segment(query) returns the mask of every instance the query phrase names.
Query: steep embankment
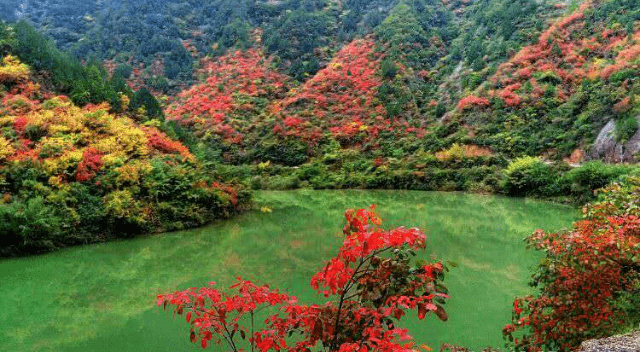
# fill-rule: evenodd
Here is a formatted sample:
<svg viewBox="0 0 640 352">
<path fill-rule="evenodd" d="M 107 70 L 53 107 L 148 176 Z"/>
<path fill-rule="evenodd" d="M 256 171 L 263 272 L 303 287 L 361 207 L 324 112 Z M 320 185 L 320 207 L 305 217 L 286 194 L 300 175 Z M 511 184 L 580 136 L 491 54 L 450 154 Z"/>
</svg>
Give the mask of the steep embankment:
<svg viewBox="0 0 640 352">
<path fill-rule="evenodd" d="M 74 106 L 65 96 L 53 96 L 41 90 L 37 84 L 29 80 L 29 68 L 10 55 L 5 57 L 0 69 L 0 82 L 4 88 L 0 96 L 2 100 L 0 115 L 0 195 L 0 234 L 2 245 L 0 255 L 10 255 L 47 250 L 71 244 L 99 241 L 107 238 L 129 236 L 144 232 L 163 231 L 201 225 L 209 221 L 229 215 L 245 206 L 248 197 L 245 192 L 229 186 L 220 184 L 206 174 L 186 147 L 169 138 L 151 123 L 141 126 L 128 117 L 109 114 L 107 105 L 80 107 Z"/>
<path fill-rule="evenodd" d="M 640 111 L 635 98 L 638 89 L 634 83 L 640 71 L 640 35 L 637 19 L 640 10 L 634 1 L 590 1 L 582 4 L 576 11 L 554 23 L 539 36 L 537 42 L 524 48 L 507 62 L 499 66 L 497 72 L 474 92 L 459 101 L 457 107 L 445 120 L 462 124 L 469 135 L 468 139 L 476 143 L 489 146 L 494 150 L 510 155 L 545 155 L 556 158 L 567 157 L 577 149 L 587 149 L 594 140 L 601 128 L 609 121 L 615 121 L 614 133 L 617 141 L 626 141 L 634 134 L 638 125 L 636 117 Z"/>
</svg>

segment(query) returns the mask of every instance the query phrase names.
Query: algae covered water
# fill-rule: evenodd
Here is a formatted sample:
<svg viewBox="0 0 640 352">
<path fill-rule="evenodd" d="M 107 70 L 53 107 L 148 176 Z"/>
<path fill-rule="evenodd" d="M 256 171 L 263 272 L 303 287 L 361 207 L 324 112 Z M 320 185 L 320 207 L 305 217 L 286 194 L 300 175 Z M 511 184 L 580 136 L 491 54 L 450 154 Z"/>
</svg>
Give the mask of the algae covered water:
<svg viewBox="0 0 640 352">
<path fill-rule="evenodd" d="M 344 209 L 376 204 L 386 227 L 402 226 L 419 227 L 427 233 L 428 248 L 422 255 L 457 263 L 445 280 L 452 296 L 446 307 L 450 321 L 442 322 L 431 316 L 424 320 L 411 319 L 406 323 L 416 340 L 436 349 L 445 341 L 478 350 L 489 345 L 502 348 L 501 327 L 509 321 L 512 297 L 530 292 L 527 284 L 531 269 L 540 255 L 527 249 L 521 240 L 535 229 L 556 230 L 569 226 L 580 214 L 573 208 L 528 200 L 452 193 L 393 191 L 301 191 L 256 193 L 256 209 L 229 220 L 198 229 L 129 240 L 72 248 L 45 255 L 0 261 L 0 351 L 195 351 L 201 348 L 188 342 L 188 324 L 155 307 L 155 295 L 193 286 L 202 286 L 211 281 L 227 286 L 238 276 L 270 285 L 297 296 L 303 301 L 319 300 L 309 286 L 310 276 L 333 256 L 341 244 Z M 214 346 L 210 350 L 225 350 Z"/>
</svg>

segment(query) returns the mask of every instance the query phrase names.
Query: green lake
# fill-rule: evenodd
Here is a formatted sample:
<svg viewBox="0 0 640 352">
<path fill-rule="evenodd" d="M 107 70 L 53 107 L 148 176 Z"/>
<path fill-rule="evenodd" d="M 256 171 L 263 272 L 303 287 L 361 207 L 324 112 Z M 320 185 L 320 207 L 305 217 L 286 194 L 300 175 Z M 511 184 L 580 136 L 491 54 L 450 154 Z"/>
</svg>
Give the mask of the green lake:
<svg viewBox="0 0 640 352">
<path fill-rule="evenodd" d="M 309 286 L 309 279 L 338 249 L 342 240 L 343 213 L 346 208 L 365 207 L 375 202 L 386 227 L 405 226 L 422 228 L 427 234 L 428 249 L 423 254 L 458 263 L 458 267 L 452 268 L 445 281 L 452 297 L 446 306 L 450 321 L 442 322 L 431 316 L 419 322 L 411 312 L 407 325 L 415 339 L 437 350 L 443 341 L 478 349 L 490 345 L 502 348 L 501 327 L 509 321 L 512 297 L 530 292 L 527 282 L 539 254 L 527 249 L 522 239 L 536 229 L 557 230 L 569 226 L 580 214 L 575 208 L 521 199 L 512 199 L 490 196 L 449 193 L 398 191 L 316 191 L 302 190 L 289 192 L 257 192 L 255 209 L 232 219 L 198 229 L 107 243 L 70 248 L 46 255 L 0 260 L 0 351 L 71 351 L 84 352 L 103 351 L 126 352 L 200 351 L 200 347 L 188 341 L 188 324 L 155 307 L 155 295 L 215 281 L 226 286 L 239 276 L 270 285 L 297 296 L 305 303 L 318 298 Z M 266 206 L 273 211 L 259 211 Z"/>
</svg>

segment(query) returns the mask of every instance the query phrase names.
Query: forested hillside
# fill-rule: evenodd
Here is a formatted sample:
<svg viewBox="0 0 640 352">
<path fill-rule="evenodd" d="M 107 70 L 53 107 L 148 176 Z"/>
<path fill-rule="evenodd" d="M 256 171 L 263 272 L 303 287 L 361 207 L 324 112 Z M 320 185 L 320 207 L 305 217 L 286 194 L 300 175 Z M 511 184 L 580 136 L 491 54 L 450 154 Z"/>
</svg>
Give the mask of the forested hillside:
<svg viewBox="0 0 640 352">
<path fill-rule="evenodd" d="M 634 83 L 638 68 L 638 1 L 481 0 L 477 1 L 388 0 L 186 1 L 151 2 L 99 1 L 63 6 L 51 1 L 29 1 L 2 5 L 6 20 L 27 20 L 44 36 L 37 40 L 35 32 L 25 21 L 15 24 L 15 54 L 51 79 L 53 89 L 70 95 L 77 104 L 109 102 L 113 112 L 122 111 L 122 96 L 130 100 L 129 115 L 140 106 L 155 116 L 167 115 L 166 132 L 177 135 L 222 178 L 239 180 L 255 188 L 336 187 L 368 187 L 486 191 L 553 196 L 588 194 L 595 185 L 584 185 L 584 178 L 565 175 L 569 167 L 560 163 L 552 167 L 536 159 L 583 161 L 590 159 L 631 160 L 636 150 L 630 143 L 638 126 Z M 605 183 L 623 171 L 599 164 L 590 164 L 588 173 Z M 147 89 L 164 102 L 164 112 Z M 610 123 L 613 137 L 600 130 Z M 44 60 L 34 55 L 43 51 L 51 53 Z M 59 69 L 75 61 L 73 70 Z M 47 42 L 46 36 L 54 39 L 57 49 Z M 59 72 L 80 72 L 74 77 Z M 595 140 L 603 132 L 605 142 Z M 527 162 L 513 159 L 530 156 Z"/>
<path fill-rule="evenodd" d="M 479 0 L 475 1 L 399 0 L 177 1 L 150 2 L 104 1 L 59 4 L 54 1 L 31 1 L 20 4 L 3 2 L 3 17 L 21 21 L 3 28 L 4 51 L 13 53 L 33 68 L 36 79 L 52 91 L 67 94 L 78 106 L 108 102 L 110 113 L 129 115 L 141 123 L 156 119 L 162 131 L 181 140 L 220 179 L 235 180 L 253 188 L 397 188 L 491 192 L 564 198 L 581 201 L 592 197 L 593 190 L 632 170 L 628 166 L 604 165 L 597 160 L 629 161 L 635 159 L 639 108 L 636 99 L 640 34 L 638 1 Z M 575 163 L 596 159 L 576 168 Z"/>
<path fill-rule="evenodd" d="M 110 114 L 108 103 L 77 108 L 67 97 L 53 95 L 31 80 L 29 67 L 11 55 L 6 55 L 0 65 L 1 102 L 0 119 L 0 239 L 0 257 L 44 251 L 68 245 L 102 241 L 109 238 L 126 237 L 142 233 L 173 230 L 202 225 L 215 219 L 226 217 L 245 207 L 248 197 L 245 191 L 221 183 L 207 174 L 187 148 L 158 129 L 160 122 L 154 119 L 145 124 L 139 124 L 129 116 Z"/>
<path fill-rule="evenodd" d="M 504 59 L 513 53 L 514 48 L 531 39 L 532 32 L 544 29 L 546 19 L 558 14 L 551 6 L 558 1 L 507 1 L 501 0 L 469 2 L 450 1 L 345 0 L 297 0 L 275 1 L 241 0 L 177 1 L 130 1 L 118 0 L 57 2 L 49 0 L 27 0 L 20 2 L 0 1 L 1 16 L 8 21 L 27 19 L 44 34 L 54 39 L 60 49 L 88 62 L 111 60 L 112 64 L 134 67 L 141 81 L 162 91 L 189 81 L 192 77 L 192 69 L 202 55 L 218 55 L 235 46 L 243 48 L 251 46 L 252 29 L 261 28 L 261 40 L 268 54 L 277 56 L 277 67 L 298 80 L 305 80 L 329 62 L 338 49 L 356 36 L 377 33 L 382 41 L 391 44 L 395 53 L 418 43 L 422 48 L 409 58 L 413 66 L 427 65 L 432 67 L 444 55 L 450 55 L 451 62 L 465 60 L 477 71 L 492 61 Z"/>
<path fill-rule="evenodd" d="M 193 67 L 198 65 L 198 59 L 207 54 L 218 55 L 235 46 L 246 48 L 252 45 L 250 40 L 253 29 L 259 27 L 263 30 L 262 39 L 269 54 L 275 54 L 280 58 L 279 67 L 287 73 L 299 79 L 304 79 L 315 72 L 330 59 L 332 53 L 325 50 L 327 46 L 338 47 L 359 32 L 369 31 L 382 20 L 392 1 L 360 1 L 308 0 L 271 1 L 239 0 L 179 1 L 175 0 L 143 1 L 110 0 L 106 1 L 67 1 L 33 0 L 24 2 L 0 1 L 1 14 L 5 20 L 29 19 L 42 33 L 54 39 L 60 49 L 67 51 L 77 58 L 89 61 L 110 61 L 113 65 L 126 67 L 144 84 L 159 91 L 166 92 L 191 81 Z M 354 10 L 346 12 L 343 6 Z"/>
<path fill-rule="evenodd" d="M 586 2 L 570 14 L 555 22 L 541 34 L 536 42 L 524 48 L 505 63 L 500 65 L 495 73 L 477 89 L 459 101 L 456 111 L 451 118 L 467 126 L 470 133 L 478 137 L 470 138 L 476 143 L 491 145 L 493 149 L 511 155 L 539 155 L 543 153 L 556 158 L 567 157 L 577 148 L 585 149 L 592 143 L 600 130 L 609 120 L 615 121 L 615 138 L 619 141 L 628 141 L 636 132 L 638 125 L 635 81 L 639 71 L 640 43 L 640 29 L 637 24 L 640 13 L 637 2 L 631 1 L 616 1 L 612 2 Z"/>
</svg>

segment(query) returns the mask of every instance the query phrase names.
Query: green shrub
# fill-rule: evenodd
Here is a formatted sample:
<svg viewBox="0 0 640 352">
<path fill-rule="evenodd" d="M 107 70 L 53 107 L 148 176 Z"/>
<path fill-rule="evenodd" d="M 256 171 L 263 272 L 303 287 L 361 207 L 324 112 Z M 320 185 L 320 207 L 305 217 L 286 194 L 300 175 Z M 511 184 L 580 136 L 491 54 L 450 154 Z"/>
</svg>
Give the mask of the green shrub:
<svg viewBox="0 0 640 352">
<path fill-rule="evenodd" d="M 624 143 L 628 141 L 636 132 L 639 126 L 638 121 L 635 116 L 630 116 L 619 119 L 615 123 L 615 127 L 614 131 L 615 135 L 617 141 Z"/>
<path fill-rule="evenodd" d="M 256 160 L 267 161 L 287 166 L 299 166 L 307 160 L 307 152 L 308 146 L 301 141 L 293 140 L 287 140 L 285 141 L 266 141 L 256 148 L 255 155 Z"/>
<path fill-rule="evenodd" d="M 554 173 L 550 165 L 545 164 L 540 158 L 525 156 L 514 160 L 510 163 L 505 170 L 506 177 L 501 186 L 507 194 L 514 196 L 536 195 L 543 196 L 548 195 L 547 189 L 549 185 L 554 184 L 557 177 Z"/>
<path fill-rule="evenodd" d="M 398 72 L 398 68 L 394 61 L 390 59 L 387 58 L 382 61 L 381 66 L 381 70 L 382 76 L 386 79 L 394 79 L 396 75 Z"/>
<path fill-rule="evenodd" d="M 41 196 L 29 199 L 26 203 L 17 201 L 7 204 L 0 205 L 0 236 L 3 244 L 0 248 L 0 254 L 5 255 L 14 255 L 21 252 L 36 252 L 48 250 L 55 248 L 59 243 L 60 227 L 62 220 L 56 213 L 55 209 L 51 206 L 46 204 Z"/>
<path fill-rule="evenodd" d="M 573 169 L 564 174 L 558 181 L 557 187 L 558 191 L 569 195 L 578 202 L 585 202 L 593 198 L 595 191 L 606 186 L 623 175 L 629 174 L 632 170 L 632 167 L 624 165 L 617 165 L 605 164 L 598 160 L 585 163 L 579 167 Z"/>
<path fill-rule="evenodd" d="M 277 176 L 272 176 L 266 180 L 266 184 L 264 188 L 275 190 L 286 190 L 299 188 L 300 184 L 300 179 L 295 175 L 290 175 L 286 176 L 282 175 L 275 175 Z"/>
<path fill-rule="evenodd" d="M 317 177 L 328 171 L 325 165 L 321 164 L 313 163 L 315 164 L 305 164 L 301 166 L 298 172 L 298 177 L 302 180 L 309 180 L 315 177 Z"/>
</svg>

